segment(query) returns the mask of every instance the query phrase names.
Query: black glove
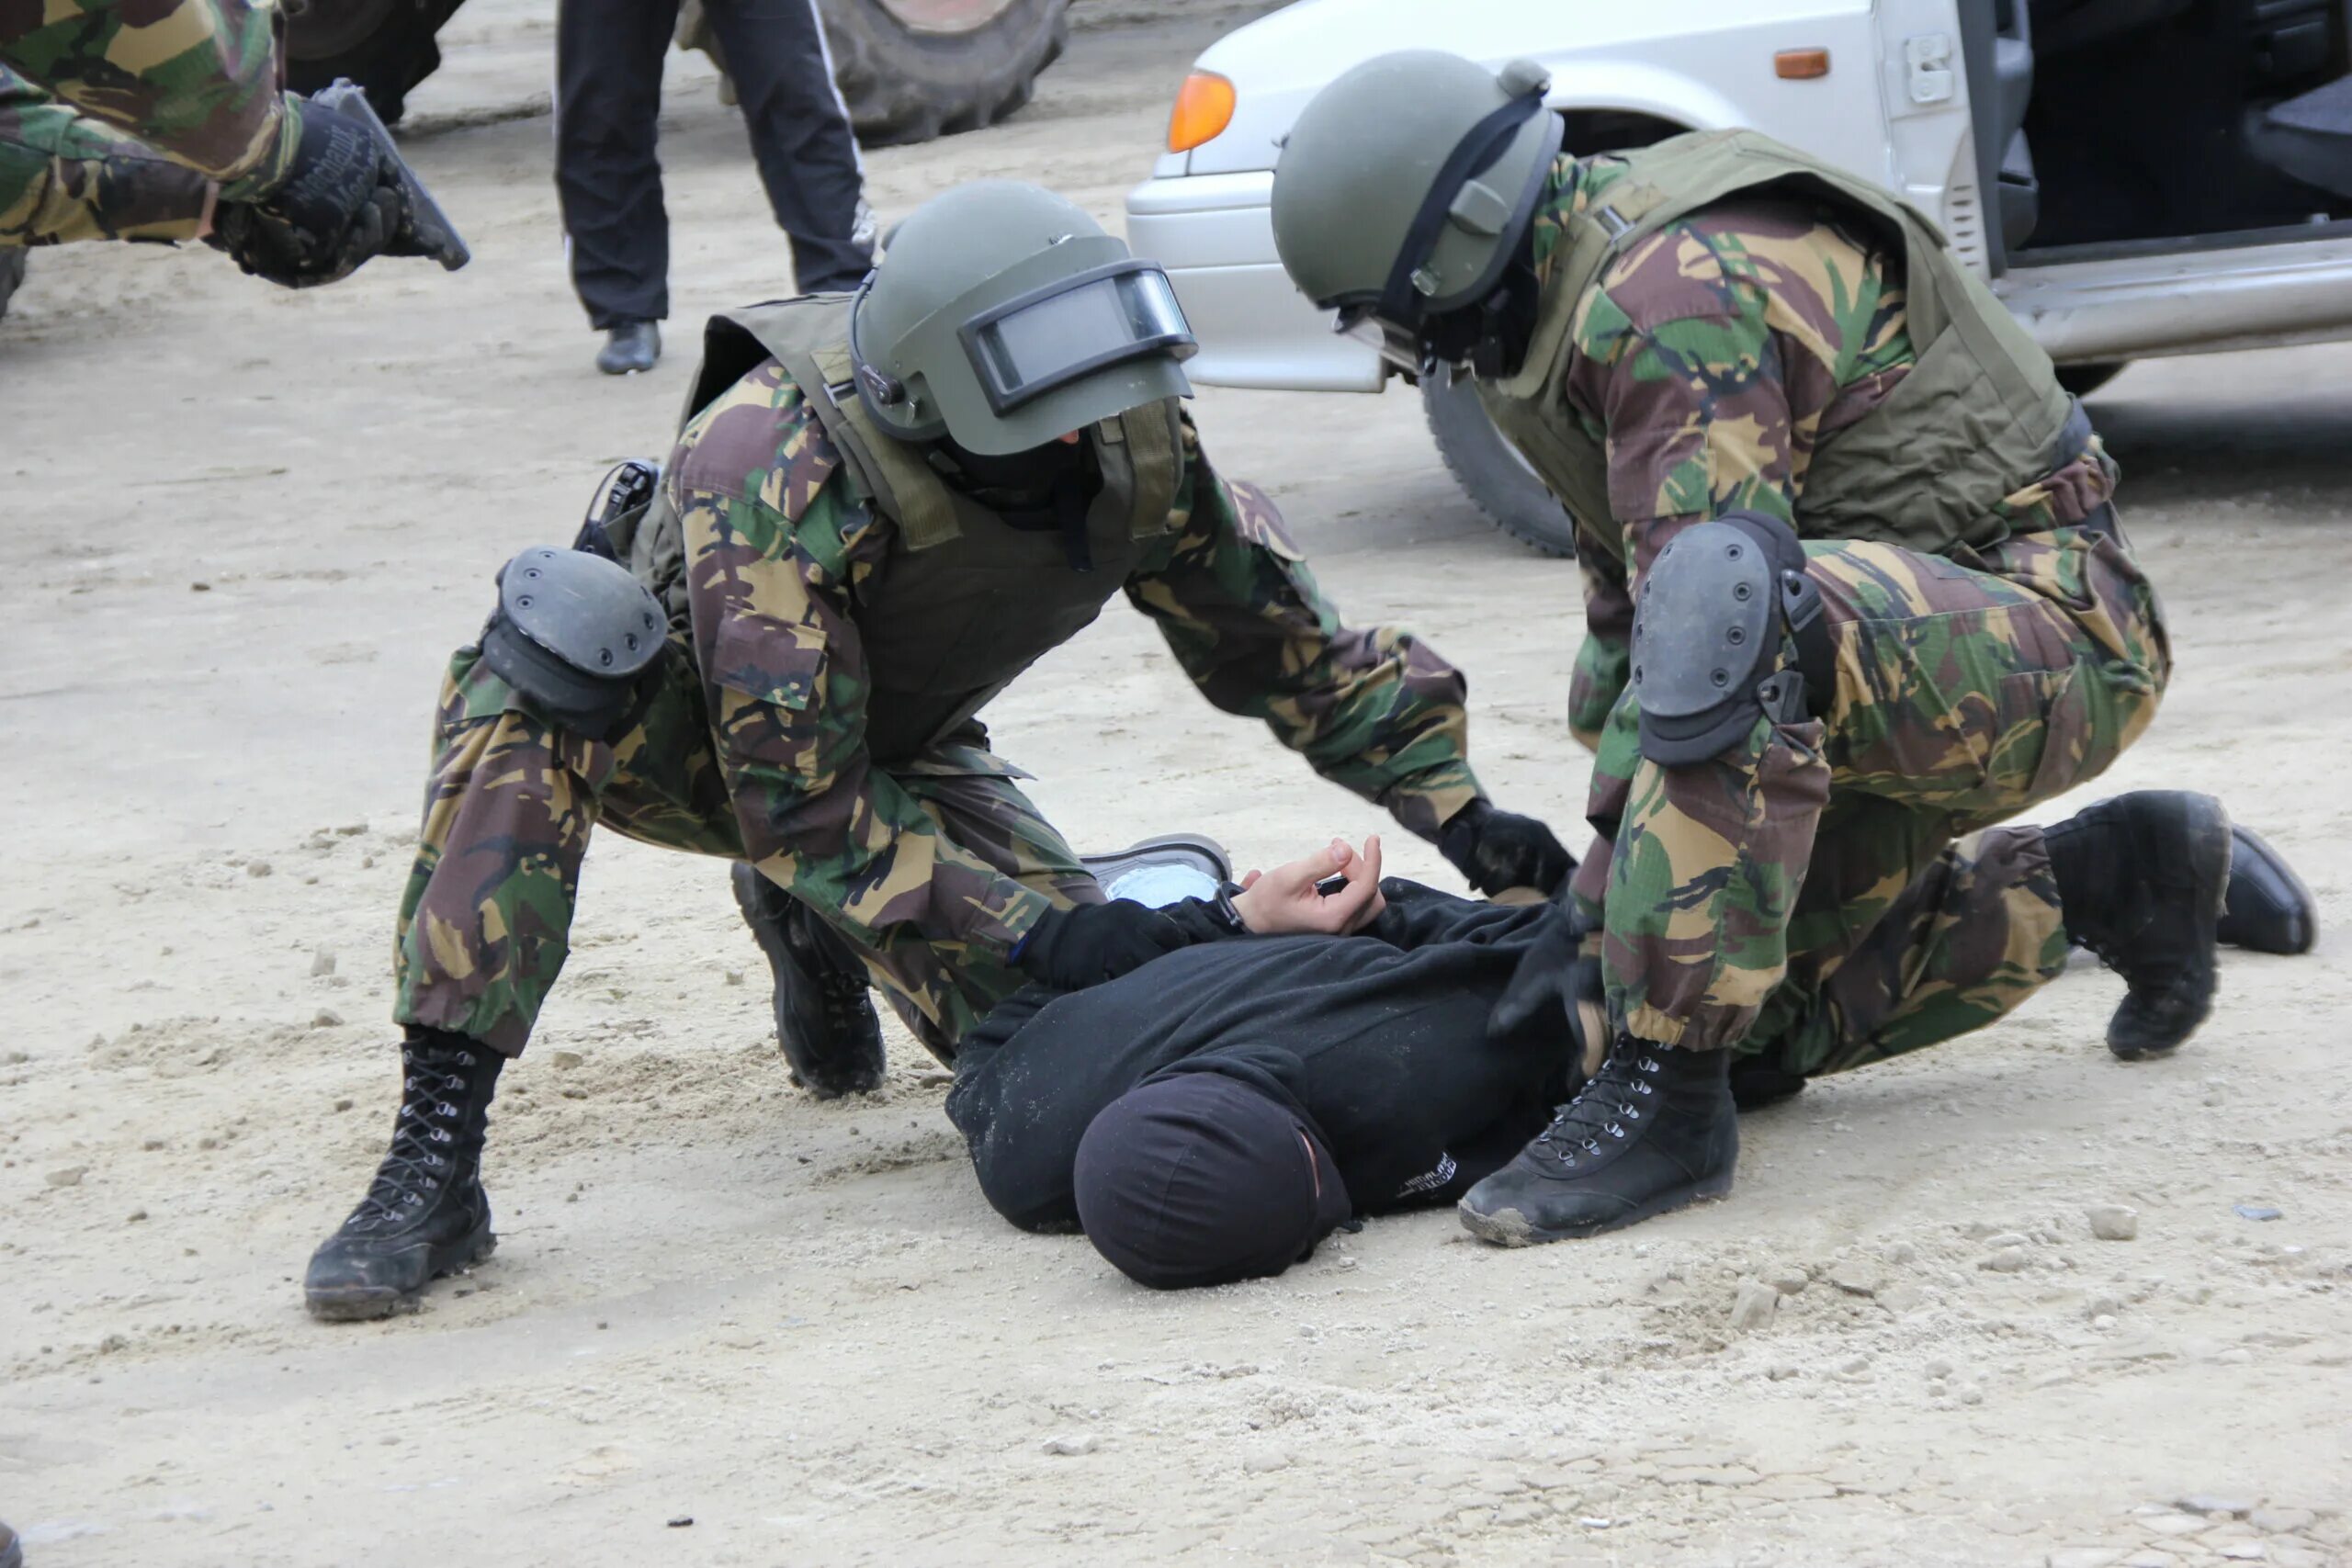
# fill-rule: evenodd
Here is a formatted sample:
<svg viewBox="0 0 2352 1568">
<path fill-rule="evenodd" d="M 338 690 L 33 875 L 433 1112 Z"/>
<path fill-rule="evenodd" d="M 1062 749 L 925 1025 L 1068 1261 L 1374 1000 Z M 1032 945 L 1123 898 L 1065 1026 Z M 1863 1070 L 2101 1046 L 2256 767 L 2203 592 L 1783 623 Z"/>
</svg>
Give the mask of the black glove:
<svg viewBox="0 0 2352 1568">
<path fill-rule="evenodd" d="M 1116 899 L 1051 910 L 1033 927 L 1013 954 L 1013 964 L 1030 977 L 1063 990 L 1075 990 L 1120 976 L 1159 955 L 1192 944 L 1182 928 L 1160 911 L 1129 900 Z"/>
<path fill-rule="evenodd" d="M 302 115 L 296 155 L 284 181 L 254 201 L 220 203 L 208 243 L 229 254 L 246 273 L 291 288 L 339 281 L 377 254 L 423 255 L 428 252 L 414 237 L 411 207 L 390 149 L 357 121 L 331 110 L 311 109 Z"/>
<path fill-rule="evenodd" d="M 1460 810 L 1442 828 L 1439 840 L 1440 852 L 1482 894 L 1492 896 L 1510 887 L 1532 887 L 1548 897 L 1558 892 L 1577 863 L 1544 822 L 1526 816 L 1498 810 L 1481 797 Z"/>
<path fill-rule="evenodd" d="M 1532 1024 L 1566 1025 L 1577 1046 L 1585 1073 L 1597 1068 L 1595 1042 L 1606 1042 L 1606 1014 L 1600 963 L 1584 953 L 1587 927 L 1574 911 L 1555 904 L 1549 910 L 1534 941 L 1520 959 L 1511 978 L 1490 1012 L 1487 1030 L 1490 1037 L 1504 1037 Z"/>
</svg>

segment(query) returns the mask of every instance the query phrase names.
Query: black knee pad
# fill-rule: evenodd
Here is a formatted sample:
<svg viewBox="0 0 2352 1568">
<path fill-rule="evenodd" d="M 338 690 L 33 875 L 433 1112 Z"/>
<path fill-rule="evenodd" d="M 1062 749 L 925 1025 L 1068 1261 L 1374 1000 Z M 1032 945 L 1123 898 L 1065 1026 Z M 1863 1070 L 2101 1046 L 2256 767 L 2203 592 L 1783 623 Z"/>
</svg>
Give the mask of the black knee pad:
<svg viewBox="0 0 2352 1568">
<path fill-rule="evenodd" d="M 1717 756 L 1738 743 L 1764 713 L 1783 720 L 1803 716 L 1804 682 L 1794 671 L 1782 670 L 1781 637 L 1813 622 L 1821 611 L 1818 592 L 1804 573 L 1805 558 L 1796 533 L 1788 524 L 1758 513 L 1736 513 L 1690 527 L 1669 543 L 1652 565 L 1640 590 L 1633 634 L 1633 685 L 1639 711 L 1641 755 L 1664 766 L 1688 765 Z"/>
<path fill-rule="evenodd" d="M 619 716 L 637 681 L 659 659 L 666 646 L 666 624 L 659 601 L 627 570 L 607 558 L 583 550 L 537 547 L 514 557 L 499 572 L 500 601 L 481 636 L 482 659 L 492 671 L 567 728 L 601 738 Z"/>
</svg>

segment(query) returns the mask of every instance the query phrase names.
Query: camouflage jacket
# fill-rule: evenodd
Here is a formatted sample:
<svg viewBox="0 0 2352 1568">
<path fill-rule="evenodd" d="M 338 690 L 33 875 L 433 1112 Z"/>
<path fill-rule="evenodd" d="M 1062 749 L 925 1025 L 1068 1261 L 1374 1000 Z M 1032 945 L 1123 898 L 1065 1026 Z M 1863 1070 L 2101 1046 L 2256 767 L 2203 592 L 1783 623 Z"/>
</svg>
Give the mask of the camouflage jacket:
<svg viewBox="0 0 2352 1568">
<path fill-rule="evenodd" d="M 1905 319 L 1900 262 L 1830 215 L 1801 203 L 1740 198 L 1701 209 L 1612 261 L 1576 309 L 1565 412 L 1605 447 L 1612 519 L 1577 519 L 1588 625 L 1571 690 L 1571 728 L 1590 747 L 1628 678 L 1634 587 L 1659 549 L 1685 526 L 1736 510 L 1755 510 L 1796 523 L 1812 453 L 1885 398 L 1916 361 Z M 2111 495 L 2116 469 L 2095 440 L 2081 458 L 2008 498 L 2003 507 L 2014 532 L 2038 532 L 2081 519 Z M 1622 159 L 1561 157 L 1537 207 L 1532 241 L 1540 286 L 1550 286 L 1565 220 L 1603 195 L 1626 171 Z M 1597 525 L 1623 532 L 1604 543 L 1592 533 Z"/>
<path fill-rule="evenodd" d="M 279 89 L 271 7 L 243 0 L 0 0 L 0 244 L 43 244 L 94 238 L 185 239 L 199 234 L 216 197 L 240 200 L 268 186 L 289 165 L 299 134 L 299 108 Z"/>
<path fill-rule="evenodd" d="M 750 858 L 832 922 L 867 931 L 909 924 L 928 937 L 1007 953 L 1049 905 L 1045 896 L 998 874 L 945 838 L 915 797 L 867 755 L 865 740 L 867 675 L 854 590 L 899 545 L 896 524 L 852 494 L 832 445 L 782 368 L 772 360 L 742 378 L 688 423 L 666 468 L 695 592 L 697 644 L 721 634 L 701 624 L 707 615 L 749 614 L 823 649 L 812 691 L 795 685 L 788 740 L 765 748 L 754 801 L 741 779 L 732 786 Z M 1481 791 L 1466 760 L 1465 681 L 1431 649 L 1403 630 L 1346 626 L 1283 534 L 1272 503 L 1251 487 L 1222 480 L 1203 456 L 1189 416 L 1182 422 L 1182 470 L 1170 529 L 1151 542 L 1123 584 L 1127 601 L 1154 620 L 1193 683 L 1219 709 L 1260 719 L 1325 777 L 1387 808 L 1403 826 L 1427 838 Z M 708 445 L 724 457 L 697 465 L 694 455 L 715 427 L 727 433 Z M 744 471 L 745 423 L 765 461 Z M 722 598 L 700 591 L 718 579 L 751 590 Z M 722 733 L 734 720 L 713 713 Z"/>
</svg>

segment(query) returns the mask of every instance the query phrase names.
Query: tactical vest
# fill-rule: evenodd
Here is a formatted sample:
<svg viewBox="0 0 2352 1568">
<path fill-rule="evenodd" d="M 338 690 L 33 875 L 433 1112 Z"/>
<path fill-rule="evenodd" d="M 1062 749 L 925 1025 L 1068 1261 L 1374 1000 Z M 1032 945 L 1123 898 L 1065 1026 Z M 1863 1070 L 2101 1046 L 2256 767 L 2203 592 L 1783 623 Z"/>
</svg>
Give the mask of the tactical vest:
<svg viewBox="0 0 2352 1568">
<path fill-rule="evenodd" d="M 1951 251 L 1932 221 L 1893 193 L 1750 130 L 1686 134 L 1623 154 L 1630 173 L 1591 207 L 1569 220 L 1521 369 L 1477 387 L 1484 407 L 1574 517 L 1612 520 L 1605 452 L 1566 402 L 1566 379 L 1576 352 L 1572 328 L 1580 305 L 1611 263 L 1677 220 L 1736 196 L 1795 198 L 1859 218 L 1904 257 L 1908 330 L 1917 361 L 1883 401 L 1817 446 L 1803 477 L 1795 524 L 1804 536 L 1878 540 L 1928 553 L 1996 542 L 2007 533 L 1996 504 L 2068 460 L 2064 435 L 2072 406 L 2044 351 Z M 1613 555 L 1623 550 L 1620 529 L 1594 528 Z"/>
<path fill-rule="evenodd" d="M 1182 463 L 1176 403 L 1154 402 L 1097 423 L 1087 434 L 1102 481 L 1086 518 L 1091 569 L 1073 569 L 1060 531 L 1016 529 L 945 482 L 926 460 L 922 446 L 896 439 L 874 421 L 856 394 L 847 341 L 848 297 L 811 296 L 715 316 L 707 326 L 704 358 L 690 389 L 680 429 L 742 377 L 773 356 L 799 389 L 835 451 L 854 501 L 873 507 L 897 526 L 887 558 L 850 591 L 867 671 L 866 740 L 869 755 L 885 763 L 911 758 L 960 727 L 1035 660 L 1090 624 L 1170 525 Z M 682 530 L 665 499 L 658 500 L 627 542 L 615 540 L 633 571 L 660 595 L 680 625 L 686 616 Z"/>
</svg>

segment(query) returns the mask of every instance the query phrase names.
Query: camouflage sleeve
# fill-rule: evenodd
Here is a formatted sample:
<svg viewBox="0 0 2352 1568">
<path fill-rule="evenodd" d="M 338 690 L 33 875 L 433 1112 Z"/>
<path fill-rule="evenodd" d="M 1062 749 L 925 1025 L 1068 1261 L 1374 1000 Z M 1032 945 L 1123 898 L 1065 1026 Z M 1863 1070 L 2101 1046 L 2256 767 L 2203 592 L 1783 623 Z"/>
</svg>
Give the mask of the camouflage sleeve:
<svg viewBox="0 0 2352 1568">
<path fill-rule="evenodd" d="M 1754 510 L 1792 522 L 1815 444 L 1859 417 L 1885 395 L 1912 361 L 1899 286 L 1885 258 L 1823 219 L 1782 203 L 1715 207 L 1666 229 L 1617 259 L 1579 308 L 1574 329 L 1579 352 L 1566 389 L 1572 412 L 1604 440 L 1611 508 L 1633 582 L 1681 527 L 1736 510 Z"/>
<path fill-rule="evenodd" d="M 1601 729 L 1619 696 L 1630 680 L 1633 604 L 1623 563 L 1608 546 L 1598 542 L 1591 529 L 1579 519 L 1577 527 L 1577 558 L 1585 598 L 1586 635 L 1574 661 L 1568 708 L 1569 728 L 1574 738 L 1589 750 L 1598 751 Z"/>
<path fill-rule="evenodd" d="M 26 78 L 0 65 L 0 245 L 49 244 L 93 239 L 187 240 L 201 234 L 214 188 L 203 175 L 161 158 L 136 141 L 57 102 Z"/>
<path fill-rule="evenodd" d="M 1051 904 L 1044 895 L 1005 876 L 945 836 L 911 794 L 871 761 L 865 743 L 866 667 L 861 637 L 849 612 L 850 587 L 887 545 L 886 527 L 831 475 L 837 461 L 814 422 L 786 405 L 800 394 L 775 371 L 765 426 L 754 436 L 770 446 L 765 465 L 745 465 L 729 419 L 750 412 L 734 394 L 706 414 L 699 444 L 691 427 L 673 462 L 673 497 L 685 537 L 695 644 L 724 776 L 750 858 L 797 897 L 871 946 L 892 927 L 1006 955 Z"/>
<path fill-rule="evenodd" d="M 0 229 L 12 243 L 106 236 L 184 237 L 196 232 L 203 206 L 189 211 L 189 192 L 215 180 L 226 199 L 246 199 L 273 183 L 290 164 L 299 137 L 299 111 L 279 89 L 271 6 L 241 0 L 50 0 L 0 9 Z"/>
<path fill-rule="evenodd" d="M 1202 694 L 1224 712 L 1262 719 L 1284 745 L 1304 754 L 1319 774 L 1386 808 L 1408 829 L 1430 839 L 1452 815 L 1482 793 L 1466 758 L 1465 681 L 1437 651 L 1402 629 L 1344 626 L 1285 534 L 1273 503 L 1253 486 L 1221 480 L 1202 455 L 1189 417 L 1182 427 L 1188 476 L 1175 519 L 1176 540 L 1167 560 L 1128 582 L 1127 597 L 1158 623 L 1171 650 Z"/>
</svg>

